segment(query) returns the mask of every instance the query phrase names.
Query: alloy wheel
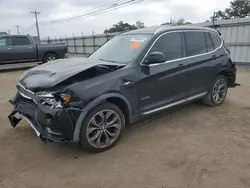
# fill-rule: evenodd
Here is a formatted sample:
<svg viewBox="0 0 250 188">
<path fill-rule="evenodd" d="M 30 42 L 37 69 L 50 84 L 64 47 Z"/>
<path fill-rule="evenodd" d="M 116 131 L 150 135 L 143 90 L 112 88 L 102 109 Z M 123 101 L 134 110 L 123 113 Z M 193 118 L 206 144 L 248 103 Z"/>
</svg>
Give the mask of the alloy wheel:
<svg viewBox="0 0 250 188">
<path fill-rule="evenodd" d="M 221 79 L 217 80 L 213 88 L 212 96 L 215 103 L 218 104 L 222 103 L 225 98 L 227 91 L 227 87 L 226 80 L 224 79 Z"/>
<path fill-rule="evenodd" d="M 47 58 L 47 62 L 50 62 L 56 60 L 56 57 L 54 56 L 50 56 Z"/>
<path fill-rule="evenodd" d="M 99 112 L 94 115 L 90 120 L 87 127 L 86 134 L 88 142 L 94 147 L 97 148 L 104 148 L 109 146 L 118 138 L 122 128 L 122 124 L 120 116 L 114 111 L 109 109 L 107 109 Z"/>
</svg>

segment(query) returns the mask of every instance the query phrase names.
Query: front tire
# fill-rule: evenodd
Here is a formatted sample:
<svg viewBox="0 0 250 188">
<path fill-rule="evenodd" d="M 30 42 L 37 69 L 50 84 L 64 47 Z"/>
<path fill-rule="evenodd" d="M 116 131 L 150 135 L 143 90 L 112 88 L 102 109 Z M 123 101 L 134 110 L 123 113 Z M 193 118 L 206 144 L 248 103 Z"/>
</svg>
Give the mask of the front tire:
<svg viewBox="0 0 250 188">
<path fill-rule="evenodd" d="M 121 137 L 125 126 L 125 120 L 123 112 L 121 111 L 119 107 L 111 103 L 106 102 L 91 110 L 86 117 L 82 125 L 81 132 L 81 139 L 80 144 L 83 149 L 89 152 L 102 152 L 107 150 L 113 147 L 118 141 Z"/>
<path fill-rule="evenodd" d="M 226 77 L 222 75 L 218 75 L 210 88 L 206 96 L 204 97 L 203 102 L 205 104 L 213 107 L 221 105 L 224 101 L 226 97 L 228 89 L 227 82 L 227 81 Z"/>
</svg>

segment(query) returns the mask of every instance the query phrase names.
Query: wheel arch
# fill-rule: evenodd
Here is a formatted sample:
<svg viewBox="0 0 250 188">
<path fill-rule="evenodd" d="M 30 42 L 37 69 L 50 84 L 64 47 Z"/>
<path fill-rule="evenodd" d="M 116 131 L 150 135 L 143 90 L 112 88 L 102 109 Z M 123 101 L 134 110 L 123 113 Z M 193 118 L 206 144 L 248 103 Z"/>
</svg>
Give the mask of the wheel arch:
<svg viewBox="0 0 250 188">
<path fill-rule="evenodd" d="M 112 103 L 116 105 L 120 108 L 123 113 L 125 118 L 126 124 L 130 122 L 132 114 L 131 107 L 130 103 L 129 102 L 126 97 L 120 94 L 116 93 L 108 93 L 110 94 L 105 94 L 97 98 L 87 105 L 82 112 L 79 117 L 75 126 L 74 134 L 73 137 L 73 141 L 75 142 L 79 142 L 80 140 L 80 133 L 82 124 L 86 116 L 89 112 L 91 110 L 97 106 L 101 104 L 106 101 Z"/>
<path fill-rule="evenodd" d="M 235 85 L 236 77 L 236 76 L 232 69 L 228 68 L 223 68 L 225 69 L 221 69 L 218 73 L 217 76 L 220 75 L 222 75 L 226 77 L 227 81 L 228 87 L 233 87 Z"/>
</svg>

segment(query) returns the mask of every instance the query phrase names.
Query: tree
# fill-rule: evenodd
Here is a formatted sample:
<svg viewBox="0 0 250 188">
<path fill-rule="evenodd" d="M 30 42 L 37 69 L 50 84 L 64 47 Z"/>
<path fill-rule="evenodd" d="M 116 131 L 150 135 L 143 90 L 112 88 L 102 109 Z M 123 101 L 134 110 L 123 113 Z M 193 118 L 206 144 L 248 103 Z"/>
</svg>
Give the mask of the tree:
<svg viewBox="0 0 250 188">
<path fill-rule="evenodd" d="M 122 22 L 124 21 L 119 21 L 118 23 L 113 25 L 110 29 L 106 29 L 104 32 L 104 33 L 108 33 L 121 32 L 125 31 L 134 30 L 138 28 L 134 25 L 135 24 L 131 25 L 127 23 Z"/>
<path fill-rule="evenodd" d="M 234 18 L 244 18 L 250 16 L 250 0 L 234 0 L 230 2 L 230 7 L 225 9 L 225 11 L 218 10 L 220 11 L 215 12 L 215 15 L 210 18 L 212 20 L 210 21 L 217 20 L 222 20 Z"/>
<path fill-rule="evenodd" d="M 193 24 L 190 22 L 186 22 L 184 18 L 181 18 L 176 21 L 171 19 L 170 22 L 167 22 L 160 25 L 182 25 Z"/>
<path fill-rule="evenodd" d="M 226 15 L 227 13 L 230 17 L 237 18 L 244 18 L 248 16 L 249 16 L 250 12 L 250 0 L 235 0 L 230 2 L 230 8 L 225 9 Z"/>
<path fill-rule="evenodd" d="M 139 20 L 136 22 L 136 27 L 137 29 L 142 28 L 146 27 L 145 26 L 144 22 L 143 22 Z"/>
<path fill-rule="evenodd" d="M 0 36 L 3 35 L 8 35 L 8 33 L 4 31 L 2 32 L 0 32 Z"/>
</svg>

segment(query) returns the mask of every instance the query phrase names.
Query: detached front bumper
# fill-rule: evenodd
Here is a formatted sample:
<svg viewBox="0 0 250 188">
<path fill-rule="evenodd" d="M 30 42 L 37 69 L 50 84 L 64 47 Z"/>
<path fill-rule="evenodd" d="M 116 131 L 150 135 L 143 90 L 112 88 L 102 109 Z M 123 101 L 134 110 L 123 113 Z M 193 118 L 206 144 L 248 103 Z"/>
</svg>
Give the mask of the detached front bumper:
<svg viewBox="0 0 250 188">
<path fill-rule="evenodd" d="M 14 128 L 19 123 L 21 119 L 25 119 L 34 130 L 37 136 L 44 141 L 46 140 L 58 142 L 63 143 L 61 142 L 73 141 L 73 135 L 75 127 L 76 122 L 79 116 L 81 111 L 76 109 L 54 109 L 49 106 L 46 106 L 41 104 L 37 104 L 33 101 L 28 99 L 18 93 L 14 98 L 10 100 L 10 103 L 14 105 L 14 109 L 8 117 L 11 124 Z"/>
</svg>

